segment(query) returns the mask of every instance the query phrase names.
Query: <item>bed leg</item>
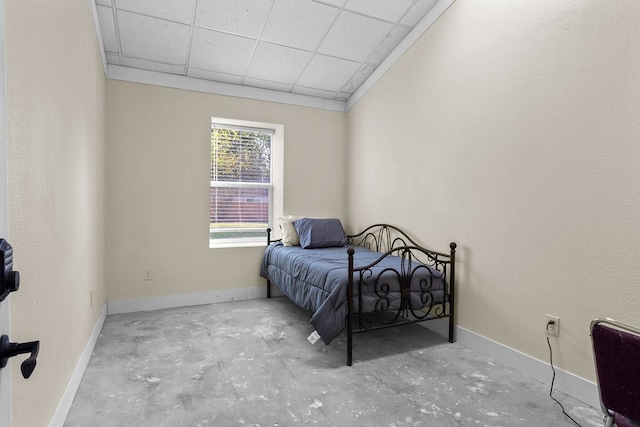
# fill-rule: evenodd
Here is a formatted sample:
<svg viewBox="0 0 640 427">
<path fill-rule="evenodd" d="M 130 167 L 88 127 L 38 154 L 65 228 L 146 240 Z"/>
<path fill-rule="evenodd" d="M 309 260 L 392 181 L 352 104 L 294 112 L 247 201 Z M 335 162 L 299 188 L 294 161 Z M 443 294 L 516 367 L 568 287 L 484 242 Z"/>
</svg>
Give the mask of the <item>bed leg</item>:
<svg viewBox="0 0 640 427">
<path fill-rule="evenodd" d="M 266 230 L 267 236 L 267 248 L 271 243 L 271 228 L 267 228 Z M 271 285 L 270 280 L 267 280 L 267 298 L 271 298 Z"/>
<path fill-rule="evenodd" d="M 349 312 L 347 316 L 347 366 L 352 366 L 352 362 L 353 334 L 353 329 L 352 324 L 351 313 Z"/>
<path fill-rule="evenodd" d="M 449 318 L 449 343 L 454 343 L 454 318 L 452 313 L 451 316 Z"/>
<path fill-rule="evenodd" d="M 455 310 L 455 295 L 456 291 L 455 286 L 455 260 L 457 244 L 455 242 L 451 242 L 449 246 L 450 246 L 450 284 L 449 307 L 449 342 L 452 343 L 454 342 L 454 332 L 455 324 L 454 326 L 455 316 L 454 318 Z"/>
<path fill-rule="evenodd" d="M 347 305 L 348 309 L 347 318 L 347 366 L 352 366 L 353 331 L 352 314 L 354 310 L 353 305 L 353 299 L 354 295 L 353 286 L 354 286 L 353 281 L 354 255 L 355 251 L 352 247 L 347 250 L 348 256 L 348 286 Z"/>
</svg>

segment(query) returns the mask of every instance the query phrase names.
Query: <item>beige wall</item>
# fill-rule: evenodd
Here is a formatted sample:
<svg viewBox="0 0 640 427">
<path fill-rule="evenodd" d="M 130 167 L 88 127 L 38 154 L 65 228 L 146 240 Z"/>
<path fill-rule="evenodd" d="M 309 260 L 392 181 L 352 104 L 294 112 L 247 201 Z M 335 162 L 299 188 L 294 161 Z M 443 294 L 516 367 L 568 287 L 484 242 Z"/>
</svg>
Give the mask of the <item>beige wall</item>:
<svg viewBox="0 0 640 427">
<path fill-rule="evenodd" d="M 264 247 L 221 249 L 210 249 L 208 245 L 210 142 L 211 116 L 234 119 L 283 124 L 285 139 L 284 180 L 284 214 L 344 216 L 345 192 L 344 186 L 345 160 L 346 116 L 342 113 L 117 81 L 107 81 L 108 182 L 107 223 L 107 267 L 108 300 L 116 300 L 238 288 L 265 286 L 265 282 L 258 275 L 260 262 Z M 152 268 L 153 281 L 143 281 L 144 268 Z"/>
<path fill-rule="evenodd" d="M 348 114 L 349 133 L 348 216 L 352 225 L 362 225 L 372 221 L 387 221 L 413 230 L 423 243 L 443 250 L 451 239 L 459 242 L 458 325 L 542 360 L 549 360 L 544 331 L 546 313 L 561 317 L 561 335 L 553 340 L 555 361 L 561 368 L 588 379 L 594 380 L 588 325 L 595 316 L 607 316 L 640 325 L 640 263 L 640 119 L 640 3 L 630 0 L 615 2 L 574 0 L 565 2 L 539 1 L 458 0 L 361 101 Z"/>
<path fill-rule="evenodd" d="M 106 299 L 104 283 L 104 133 L 105 80 L 88 1 L 84 0 L 58 2 L 21 0 L 6 2 L 7 38 L 7 74 L 9 235 L 15 252 L 15 268 L 21 272 L 21 289 L 11 297 L 12 341 L 40 340 L 41 346 L 36 369 L 29 381 L 20 376 L 19 364 L 24 358 L 12 358 L 12 384 L 13 418 L 15 426 L 47 426 L 54 412 Z M 93 306 L 90 306 L 90 292 L 93 292 Z"/>
</svg>

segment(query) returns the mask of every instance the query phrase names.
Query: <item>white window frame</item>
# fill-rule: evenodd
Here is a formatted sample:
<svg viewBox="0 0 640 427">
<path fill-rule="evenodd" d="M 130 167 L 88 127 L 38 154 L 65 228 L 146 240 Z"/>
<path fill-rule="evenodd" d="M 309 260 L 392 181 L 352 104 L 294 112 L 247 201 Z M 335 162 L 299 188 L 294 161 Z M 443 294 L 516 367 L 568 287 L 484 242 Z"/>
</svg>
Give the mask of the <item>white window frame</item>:
<svg viewBox="0 0 640 427">
<path fill-rule="evenodd" d="M 248 188 L 249 187 L 267 188 L 271 187 L 269 205 L 269 227 L 274 230 L 275 219 L 282 215 L 283 209 L 284 165 L 284 125 L 271 123 L 215 117 L 211 117 L 211 124 L 241 128 L 265 129 L 273 131 L 273 135 L 271 143 L 271 183 L 227 183 L 220 185 L 214 181 L 210 181 L 209 192 L 211 187 L 217 186 L 232 187 L 234 186 Z M 211 229 L 209 224 L 209 248 L 222 248 L 245 247 L 266 246 L 266 236 L 259 238 L 252 237 L 221 239 L 211 239 Z M 209 134 L 209 146 L 210 144 L 210 132 Z"/>
</svg>

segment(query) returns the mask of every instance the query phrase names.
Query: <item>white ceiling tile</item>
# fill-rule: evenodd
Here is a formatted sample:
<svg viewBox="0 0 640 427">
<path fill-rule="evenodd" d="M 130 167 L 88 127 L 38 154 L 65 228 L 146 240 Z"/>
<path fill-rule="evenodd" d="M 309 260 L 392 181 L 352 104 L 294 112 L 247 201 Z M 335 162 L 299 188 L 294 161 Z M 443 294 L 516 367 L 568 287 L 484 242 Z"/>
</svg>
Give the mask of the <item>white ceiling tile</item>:
<svg viewBox="0 0 640 427">
<path fill-rule="evenodd" d="M 121 65 L 129 67 L 164 73 L 183 75 L 185 74 L 185 67 L 183 66 L 164 64 L 160 63 L 136 59 L 132 58 L 122 57 L 121 61 Z"/>
<path fill-rule="evenodd" d="M 191 24 L 193 20 L 194 9 L 196 0 L 115 0 L 117 8 L 146 15 L 187 24 Z"/>
<path fill-rule="evenodd" d="M 204 70 L 200 70 L 195 68 L 188 68 L 187 76 L 195 78 L 203 79 L 227 83 L 237 84 L 241 84 L 243 80 L 242 76 L 233 75 Z"/>
<path fill-rule="evenodd" d="M 416 2 L 402 19 L 400 22 L 401 24 L 406 25 L 413 27 L 434 7 L 438 0 L 417 0 Z"/>
<path fill-rule="evenodd" d="M 235 74 L 244 76 L 256 44 L 255 40 L 214 31 L 197 28 L 194 28 L 192 39 L 189 66 L 201 69 L 208 70 L 230 74 Z"/>
<path fill-rule="evenodd" d="M 321 42 L 329 27 L 337 16 L 339 9 L 309 0 L 276 0 L 273 6 L 262 35 L 262 40 L 306 50 L 314 51 Z"/>
<path fill-rule="evenodd" d="M 108 64 L 116 65 L 120 65 L 120 57 L 118 54 L 114 54 L 106 53 L 106 59 Z"/>
<path fill-rule="evenodd" d="M 340 91 L 358 69 L 360 64 L 356 62 L 316 54 L 313 58 L 296 84 L 301 86 L 336 92 Z"/>
<path fill-rule="evenodd" d="M 258 79 L 250 78 L 244 78 L 244 84 L 250 86 L 279 91 L 286 92 L 290 92 L 293 86 L 294 85 L 282 83 L 262 80 Z"/>
<path fill-rule="evenodd" d="M 176 64 L 185 64 L 189 42 L 190 26 L 126 12 L 118 11 L 118 24 L 123 55 L 129 56 L 147 60 Z"/>
<path fill-rule="evenodd" d="M 397 23 L 405 14 L 414 2 L 414 0 L 349 0 L 344 8 L 351 10 L 370 16 L 385 20 L 390 22 Z"/>
<path fill-rule="evenodd" d="M 344 103 L 385 59 L 438 0 L 104 0 L 95 0 L 105 54 L 108 64 L 181 75 L 207 80 L 295 93 L 324 98 L 324 103 Z"/>
<path fill-rule="evenodd" d="M 303 87 L 299 86 L 295 86 L 292 91 L 292 93 L 316 97 L 321 98 L 332 99 L 336 96 L 336 92 Z"/>
<path fill-rule="evenodd" d="M 377 46 L 383 41 L 393 28 L 393 25 L 379 20 L 349 12 L 343 10 L 317 51 L 324 54 L 361 62 L 368 58 Z M 350 40 L 346 44 L 345 40 Z"/>
<path fill-rule="evenodd" d="M 115 23 L 113 13 L 113 9 L 109 7 L 97 6 L 97 13 L 101 31 L 103 44 L 106 52 L 119 52 L 119 45 L 117 40 Z"/>
<path fill-rule="evenodd" d="M 346 93 L 353 94 L 371 74 L 375 70 L 374 66 L 367 64 L 363 64 L 358 70 L 345 85 L 341 90 L 341 92 Z"/>
<path fill-rule="evenodd" d="M 309 62 L 313 54 L 309 52 L 297 49 L 276 45 L 270 43 L 260 42 L 254 54 L 247 72 L 248 77 L 277 82 L 293 84 L 303 71 L 305 67 Z"/>
<path fill-rule="evenodd" d="M 410 31 L 407 27 L 396 26 L 366 60 L 366 62 L 378 65 L 390 54 L 393 50 L 406 36 Z"/>
<path fill-rule="evenodd" d="M 261 0 L 237 0 L 233 1 L 225 0 L 198 0 L 195 22 L 196 25 L 212 29 L 250 37 L 257 38 L 261 32 L 270 9 L 271 1 Z"/>
</svg>

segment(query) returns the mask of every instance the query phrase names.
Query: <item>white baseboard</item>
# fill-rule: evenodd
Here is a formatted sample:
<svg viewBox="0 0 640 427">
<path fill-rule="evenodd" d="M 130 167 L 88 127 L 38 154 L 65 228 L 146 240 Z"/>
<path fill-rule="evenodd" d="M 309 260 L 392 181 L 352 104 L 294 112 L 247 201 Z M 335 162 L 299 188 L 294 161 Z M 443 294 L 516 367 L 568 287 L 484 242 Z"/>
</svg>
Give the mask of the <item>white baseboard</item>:
<svg viewBox="0 0 640 427">
<path fill-rule="evenodd" d="M 251 287 L 226 290 L 210 291 L 182 294 L 169 295 L 154 297 L 140 298 L 124 300 L 114 300 L 108 301 L 108 315 L 179 307 L 199 305 L 250 299 L 266 298 L 266 287 Z"/>
<path fill-rule="evenodd" d="M 105 303 L 97 319 L 92 332 L 76 366 L 69 382 L 54 414 L 49 424 L 49 427 L 62 427 L 67 417 L 83 376 L 92 354 L 106 318 L 107 314 L 107 304 Z"/>
<path fill-rule="evenodd" d="M 550 364 L 532 357 L 509 347 L 458 326 L 455 327 L 455 341 L 479 353 L 483 354 L 544 384 L 550 385 L 553 375 Z M 555 367 L 556 373 L 554 389 L 562 392 L 580 401 L 597 409 L 600 408 L 598 391 L 595 383 Z M 443 336 L 448 337 L 448 322 L 444 320 L 435 320 L 419 324 Z M 541 342 L 546 348 L 547 344 L 541 337 Z"/>
</svg>

